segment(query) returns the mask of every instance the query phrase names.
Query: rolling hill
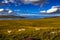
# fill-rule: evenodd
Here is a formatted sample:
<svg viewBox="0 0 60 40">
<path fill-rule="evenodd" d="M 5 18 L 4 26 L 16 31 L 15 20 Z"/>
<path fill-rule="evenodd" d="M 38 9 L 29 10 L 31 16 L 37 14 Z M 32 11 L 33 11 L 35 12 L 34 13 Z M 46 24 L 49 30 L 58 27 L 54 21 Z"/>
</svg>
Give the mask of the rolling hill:
<svg viewBox="0 0 60 40">
<path fill-rule="evenodd" d="M 46 18 L 42 19 L 30 20 L 0 20 L 0 40 L 29 40 L 27 39 L 32 40 L 60 40 L 60 17 L 54 17 L 52 18 Z"/>
<path fill-rule="evenodd" d="M 15 27 L 19 28 L 19 27 L 60 27 L 60 17 L 53 17 L 53 18 L 51 17 L 51 18 L 42 18 L 42 19 L 36 19 L 36 20 L 26 20 L 26 19 L 25 20 L 0 20 L 0 26 L 2 26 L 2 29 L 4 27 L 6 28 L 7 27 L 7 28 L 10 27 L 11 28 L 11 27 L 14 28 Z M 18 27 L 17 26 L 18 26 Z M 1 27 L 0 27 L 1 28 Z"/>
</svg>

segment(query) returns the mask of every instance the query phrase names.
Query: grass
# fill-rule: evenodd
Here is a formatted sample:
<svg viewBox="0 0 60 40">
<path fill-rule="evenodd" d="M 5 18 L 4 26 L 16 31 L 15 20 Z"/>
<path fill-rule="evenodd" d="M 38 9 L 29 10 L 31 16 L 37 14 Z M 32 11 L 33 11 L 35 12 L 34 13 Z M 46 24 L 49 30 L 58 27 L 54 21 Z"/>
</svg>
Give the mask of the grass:
<svg viewBox="0 0 60 40">
<path fill-rule="evenodd" d="M 59 40 L 60 36 L 60 17 L 55 17 L 57 18 L 47 18 L 34 20 L 0 20 L 0 40 L 24 40 L 24 38 L 29 38 L 29 37 L 36 40 Z"/>
</svg>

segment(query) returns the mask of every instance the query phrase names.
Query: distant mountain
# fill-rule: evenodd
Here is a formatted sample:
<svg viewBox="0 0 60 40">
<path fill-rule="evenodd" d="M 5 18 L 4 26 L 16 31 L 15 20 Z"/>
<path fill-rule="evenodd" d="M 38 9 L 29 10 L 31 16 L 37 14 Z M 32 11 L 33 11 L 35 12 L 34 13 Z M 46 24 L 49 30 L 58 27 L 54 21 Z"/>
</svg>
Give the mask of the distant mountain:
<svg viewBox="0 0 60 40">
<path fill-rule="evenodd" d="M 27 18 L 23 16 L 18 16 L 16 13 L 11 10 L 3 10 L 1 11 L 0 12 L 0 18 Z"/>
<path fill-rule="evenodd" d="M 0 18 L 25 18 L 27 17 L 20 16 L 8 15 L 2 15 L 4 16 L 0 16 Z"/>
</svg>

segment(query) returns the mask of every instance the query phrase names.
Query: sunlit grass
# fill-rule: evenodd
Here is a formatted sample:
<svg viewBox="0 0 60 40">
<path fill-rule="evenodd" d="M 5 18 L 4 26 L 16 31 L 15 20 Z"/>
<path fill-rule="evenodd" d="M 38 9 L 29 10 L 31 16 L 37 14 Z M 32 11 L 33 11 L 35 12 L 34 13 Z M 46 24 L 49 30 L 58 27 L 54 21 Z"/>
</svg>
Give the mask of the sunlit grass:
<svg viewBox="0 0 60 40">
<path fill-rule="evenodd" d="M 35 39 L 38 40 L 38 39 L 43 40 L 59 40 L 60 36 L 60 18 L 59 17 L 57 18 L 47 18 L 43 19 L 31 20 L 0 20 L 0 40 L 21 40 L 25 38 L 23 37 L 30 37 Z"/>
</svg>

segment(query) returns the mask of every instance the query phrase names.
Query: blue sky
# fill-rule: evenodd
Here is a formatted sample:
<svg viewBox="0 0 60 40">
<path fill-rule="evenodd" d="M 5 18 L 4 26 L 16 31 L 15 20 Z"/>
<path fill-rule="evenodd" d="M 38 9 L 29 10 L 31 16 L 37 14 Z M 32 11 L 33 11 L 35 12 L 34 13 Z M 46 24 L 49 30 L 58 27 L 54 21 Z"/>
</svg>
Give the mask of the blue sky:
<svg viewBox="0 0 60 40">
<path fill-rule="evenodd" d="M 15 0 L 11 1 L 11 0 L 7 2 L 6 1 L 8 0 L 0 0 L 1 6 L 0 4 L 0 9 L 9 9 L 17 13 L 17 14 L 26 13 L 32 14 L 35 13 L 40 13 L 40 11 L 44 11 L 45 10 L 46 11 L 50 9 L 54 6 L 60 6 L 60 0 L 44 0 L 46 1 L 42 0 L 42 2 L 38 2 L 33 0 L 33 1 L 34 2 L 30 1 L 22 0 L 24 1 L 20 0 Z M 38 3 L 33 3 L 36 2 Z M 15 11 L 18 10 L 17 12 Z M 37 0 L 39 1 L 41 0 Z M 4 3 L 4 1 L 5 1 L 5 2 Z M 3 6 L 3 4 L 4 4 L 4 5 Z M 5 6 L 5 4 L 6 4 L 6 5 Z"/>
</svg>

